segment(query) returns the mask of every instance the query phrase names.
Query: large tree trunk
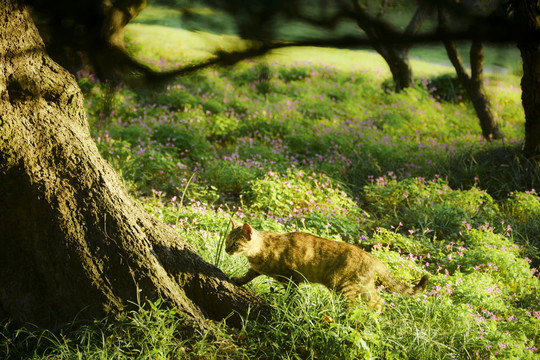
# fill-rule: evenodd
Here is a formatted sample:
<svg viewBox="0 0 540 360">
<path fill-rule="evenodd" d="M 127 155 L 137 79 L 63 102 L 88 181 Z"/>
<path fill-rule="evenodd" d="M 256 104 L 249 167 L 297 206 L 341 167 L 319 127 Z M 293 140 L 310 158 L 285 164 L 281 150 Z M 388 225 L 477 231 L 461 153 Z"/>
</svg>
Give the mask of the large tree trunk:
<svg viewBox="0 0 540 360">
<path fill-rule="evenodd" d="M 247 291 L 232 284 L 220 270 L 202 260 L 171 228 L 151 217 L 127 194 L 119 177 L 100 155 L 90 136 L 81 92 L 72 76 L 48 57 L 43 44 L 28 12 L 15 0 L 0 0 L 0 318 L 9 317 L 19 324 L 27 322 L 46 327 L 78 318 L 100 317 L 111 311 L 122 311 L 129 302 L 162 299 L 169 305 L 176 307 L 195 323 L 203 318 L 222 319 L 233 312 L 245 315 L 250 307 L 258 309 L 264 308 L 256 297 Z M 232 317 L 231 321 L 238 323 L 239 317 Z"/>
<path fill-rule="evenodd" d="M 498 123 L 497 116 L 491 105 L 486 93 L 484 85 L 483 68 L 484 59 L 482 43 L 476 39 L 472 41 L 470 52 L 471 72 L 471 76 L 469 76 L 462 61 L 454 41 L 447 39 L 444 44 L 447 54 L 456 71 L 458 79 L 466 90 L 478 117 L 484 138 L 488 140 L 504 138 L 499 128 Z M 448 30 L 448 26 L 446 16 L 442 7 L 439 11 L 439 27 L 444 31 Z"/>
<path fill-rule="evenodd" d="M 516 22 L 522 27 L 521 37 L 518 41 L 518 47 L 520 50 L 523 63 L 523 74 L 521 82 L 522 92 L 522 101 L 525 114 L 525 135 L 524 152 L 526 156 L 531 157 L 540 158 L 540 1 L 520 0 L 513 0 L 515 18 Z"/>
</svg>

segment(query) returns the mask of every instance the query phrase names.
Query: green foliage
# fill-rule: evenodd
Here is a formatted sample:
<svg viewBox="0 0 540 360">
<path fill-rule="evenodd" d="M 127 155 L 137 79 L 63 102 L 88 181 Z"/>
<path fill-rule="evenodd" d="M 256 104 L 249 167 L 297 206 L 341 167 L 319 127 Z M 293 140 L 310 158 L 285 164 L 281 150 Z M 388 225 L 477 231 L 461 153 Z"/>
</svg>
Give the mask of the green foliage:
<svg viewBox="0 0 540 360">
<path fill-rule="evenodd" d="M 522 192 L 512 193 L 504 204 L 503 209 L 504 213 L 514 221 L 520 224 L 532 222 L 540 218 L 540 198 L 535 190 L 528 192 Z"/>
<path fill-rule="evenodd" d="M 230 329 L 214 323 L 214 333 L 184 337 L 182 315 L 154 303 L 114 318 L 87 324 L 76 323 L 57 332 L 17 331 L 5 323 L 0 336 L 0 354 L 8 358 L 226 358 L 299 359 L 322 358 L 359 359 L 466 359 L 501 358 L 532 359 L 538 356 L 540 320 L 539 288 L 540 200 L 536 191 L 540 181 L 538 166 L 522 157 L 519 143 L 523 137 L 523 117 L 519 89 L 500 80 L 485 83 L 503 122 L 505 144 L 484 142 L 471 104 L 458 98 L 464 95 L 452 76 L 428 73 L 432 66 L 424 63 L 418 86 L 396 94 L 385 89 L 385 73 L 369 53 L 329 49 L 303 49 L 242 63 L 226 69 L 211 69 L 173 81 L 161 90 L 114 88 L 86 76 L 78 80 L 85 93 L 92 135 L 103 157 L 115 167 L 148 212 L 172 226 L 207 261 L 220 267 L 229 276 L 243 275 L 249 266 L 244 258 L 224 255 L 223 243 L 231 217 L 251 224 L 257 229 L 276 231 L 304 231 L 336 240 L 354 243 L 378 256 L 403 282 L 414 283 L 426 272 L 432 275 L 426 293 L 411 300 L 381 291 L 387 304 L 383 314 L 376 314 L 362 304 L 348 304 L 328 290 L 317 285 L 288 290 L 267 277 L 259 277 L 245 287 L 263 296 L 274 307 L 274 316 L 265 323 L 246 318 L 242 329 Z M 340 66 L 339 70 L 318 62 L 297 62 L 290 54 L 311 54 L 313 59 L 326 59 Z M 130 45 L 144 59 L 148 48 L 131 40 Z M 184 39 L 204 48 L 200 37 L 182 32 Z M 159 30 L 170 36 L 178 36 L 171 28 Z M 162 66 L 159 59 L 152 66 Z"/>
<path fill-rule="evenodd" d="M 291 67 L 280 67 L 277 72 L 278 77 L 285 83 L 289 83 L 295 81 L 301 81 L 309 77 L 310 77 L 312 70 L 307 67 L 295 66 Z"/>
<path fill-rule="evenodd" d="M 422 234 L 434 235 L 449 241 L 459 236 L 463 223 L 470 222 L 477 226 L 493 220 L 498 209 L 490 195 L 476 188 L 465 191 L 451 189 L 444 180 L 437 178 L 431 181 L 427 181 L 423 178 L 411 178 L 399 181 L 382 177 L 372 184 L 365 187 L 365 197 L 368 209 L 378 215 L 380 226 L 397 226 L 398 223 L 412 234 L 416 231 Z"/>
<path fill-rule="evenodd" d="M 236 164 L 232 164 L 222 160 L 218 160 L 208 167 L 206 175 L 211 179 L 210 183 L 222 193 L 231 196 L 231 195 L 238 196 L 242 194 L 248 187 L 249 181 L 256 179 L 257 172 L 246 168 Z"/>
<path fill-rule="evenodd" d="M 187 88 L 181 85 L 177 85 L 169 88 L 169 91 L 150 94 L 146 97 L 146 101 L 149 103 L 165 105 L 172 110 L 183 110 L 198 106 L 200 104 L 200 100 L 189 92 Z"/>
<path fill-rule="evenodd" d="M 191 352 L 194 348 L 200 351 L 208 350 L 207 359 L 227 358 L 229 350 L 225 342 L 228 339 L 220 339 L 224 344 L 220 350 L 215 349 L 218 342 L 211 338 L 211 333 L 201 334 L 195 341 L 184 333 L 189 326 L 184 320 L 184 316 L 175 309 L 168 309 L 160 301 L 139 306 L 134 306 L 135 310 L 128 311 L 116 318 L 108 318 L 91 322 L 82 322 L 76 321 L 71 324 L 65 325 L 54 331 L 47 330 L 39 334 L 35 329 L 22 329 L 12 332 L 10 323 L 3 323 L 0 329 L 0 355 L 4 360 L 37 358 L 58 359 L 88 359 L 92 358 L 107 359 L 125 359 L 129 358 L 146 359 L 198 359 L 198 355 Z"/>
<path fill-rule="evenodd" d="M 263 214 L 268 217 L 279 219 L 291 218 L 290 224 L 304 230 L 321 232 L 327 236 L 338 235 L 352 239 L 357 238 L 359 233 L 362 234 L 361 226 L 366 215 L 347 194 L 339 183 L 335 184 L 331 179 L 323 174 L 306 174 L 301 171 L 289 170 L 281 175 L 270 171 L 263 178 L 252 181 L 249 187 L 250 191 L 247 198 L 249 208 L 256 213 Z"/>
<path fill-rule="evenodd" d="M 431 95 L 438 100 L 454 103 L 460 103 L 469 100 L 468 95 L 466 90 L 458 79 L 456 75 L 443 74 L 430 79 L 426 79 L 421 83 Z"/>
<path fill-rule="evenodd" d="M 188 154 L 192 159 L 196 160 L 207 154 L 210 145 L 203 135 L 193 129 L 188 129 L 176 126 L 169 123 L 168 124 L 155 125 L 151 138 L 158 142 L 160 144 L 164 144 L 170 147 L 174 147 L 174 150 L 183 155 Z"/>
</svg>

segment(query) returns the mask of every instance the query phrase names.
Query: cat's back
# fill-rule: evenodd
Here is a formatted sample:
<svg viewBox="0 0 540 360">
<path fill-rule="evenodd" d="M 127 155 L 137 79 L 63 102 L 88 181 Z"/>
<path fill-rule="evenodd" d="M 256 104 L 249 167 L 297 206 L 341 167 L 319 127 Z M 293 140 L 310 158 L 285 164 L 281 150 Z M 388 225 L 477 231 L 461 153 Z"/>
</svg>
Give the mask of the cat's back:
<svg viewBox="0 0 540 360">
<path fill-rule="evenodd" d="M 326 254 L 329 255 L 346 252 L 352 255 L 357 255 L 361 253 L 365 253 L 363 250 L 356 246 L 348 243 L 331 240 L 311 234 L 302 232 L 276 233 L 267 231 L 261 232 L 267 246 L 275 251 L 286 251 L 291 249 L 295 249 L 299 252 L 314 252 L 320 255 Z"/>
<path fill-rule="evenodd" d="M 331 288 L 335 287 L 342 277 L 346 278 L 351 271 L 356 272 L 372 262 L 372 256 L 358 247 L 347 243 L 331 240 L 306 233 L 298 232 L 284 233 L 262 232 L 265 243 L 265 250 L 260 259 L 254 265 L 258 267 L 261 272 L 271 275 L 277 274 L 287 277 L 291 277 L 300 283 L 304 279 L 309 281 L 323 284 Z"/>
</svg>

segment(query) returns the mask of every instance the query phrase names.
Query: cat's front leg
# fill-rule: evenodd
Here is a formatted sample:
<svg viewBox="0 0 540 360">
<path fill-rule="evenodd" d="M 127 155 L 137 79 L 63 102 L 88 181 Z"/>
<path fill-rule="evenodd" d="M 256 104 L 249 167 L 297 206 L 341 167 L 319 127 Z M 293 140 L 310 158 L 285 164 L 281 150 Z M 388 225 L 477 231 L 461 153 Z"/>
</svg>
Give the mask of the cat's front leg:
<svg viewBox="0 0 540 360">
<path fill-rule="evenodd" d="M 241 286 L 249 282 L 260 275 L 262 275 L 251 267 L 246 274 L 242 277 L 232 277 L 231 280 L 236 284 Z"/>
</svg>

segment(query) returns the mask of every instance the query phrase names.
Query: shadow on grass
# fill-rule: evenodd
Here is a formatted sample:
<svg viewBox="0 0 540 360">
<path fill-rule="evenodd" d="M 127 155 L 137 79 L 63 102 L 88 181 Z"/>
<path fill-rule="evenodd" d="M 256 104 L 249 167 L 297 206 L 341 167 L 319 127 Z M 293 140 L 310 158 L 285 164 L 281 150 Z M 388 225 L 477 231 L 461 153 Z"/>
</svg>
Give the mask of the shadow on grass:
<svg viewBox="0 0 540 360">
<path fill-rule="evenodd" d="M 528 191 L 540 188 L 540 168 L 539 163 L 524 156 L 520 146 L 501 146 L 492 149 L 481 151 L 470 151 L 462 152 L 449 161 L 445 175 L 448 179 L 449 185 L 454 188 L 466 189 L 475 185 L 489 193 L 494 199 L 499 200 L 505 199 L 511 192 L 521 191 Z"/>
</svg>

